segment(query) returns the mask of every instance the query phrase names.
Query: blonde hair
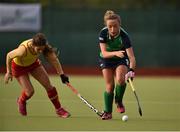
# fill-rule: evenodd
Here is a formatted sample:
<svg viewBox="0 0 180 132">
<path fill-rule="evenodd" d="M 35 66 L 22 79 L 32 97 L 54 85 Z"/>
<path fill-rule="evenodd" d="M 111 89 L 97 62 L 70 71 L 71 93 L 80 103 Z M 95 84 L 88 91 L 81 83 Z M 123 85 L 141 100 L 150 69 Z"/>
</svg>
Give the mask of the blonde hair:
<svg viewBox="0 0 180 132">
<path fill-rule="evenodd" d="M 112 20 L 117 19 L 119 23 L 120 24 L 121 24 L 121 20 L 120 16 L 115 13 L 115 12 L 111 10 L 107 10 L 104 15 L 104 24 L 106 25 L 107 20 Z"/>
</svg>

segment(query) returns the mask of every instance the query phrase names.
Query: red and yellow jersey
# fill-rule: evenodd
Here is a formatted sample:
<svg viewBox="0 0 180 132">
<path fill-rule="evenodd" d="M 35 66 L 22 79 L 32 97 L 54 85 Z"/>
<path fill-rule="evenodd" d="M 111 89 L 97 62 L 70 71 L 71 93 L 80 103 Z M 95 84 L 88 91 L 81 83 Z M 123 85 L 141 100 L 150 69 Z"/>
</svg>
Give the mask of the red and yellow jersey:
<svg viewBox="0 0 180 132">
<path fill-rule="evenodd" d="M 20 57 L 16 57 L 13 59 L 14 63 L 20 66 L 25 66 L 23 67 L 30 66 L 32 64 L 38 59 L 39 55 L 40 54 L 35 54 L 31 51 L 29 46 L 32 42 L 32 39 L 28 39 L 30 40 L 27 40 L 21 43 L 19 46 L 24 46 L 26 50 L 24 56 Z"/>
</svg>

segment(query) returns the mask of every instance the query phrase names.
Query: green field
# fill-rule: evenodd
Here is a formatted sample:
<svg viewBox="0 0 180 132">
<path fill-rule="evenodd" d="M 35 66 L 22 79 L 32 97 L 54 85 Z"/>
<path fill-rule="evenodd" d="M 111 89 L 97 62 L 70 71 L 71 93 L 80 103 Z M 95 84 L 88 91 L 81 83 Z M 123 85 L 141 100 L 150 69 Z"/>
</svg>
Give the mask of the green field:
<svg viewBox="0 0 180 132">
<path fill-rule="evenodd" d="M 138 94 L 143 111 L 143 117 L 140 117 L 138 113 L 137 104 L 133 93 L 128 85 L 127 89 L 125 94 L 124 101 L 126 108 L 126 113 L 129 117 L 129 120 L 127 122 L 123 122 L 121 118 L 123 114 L 116 113 L 115 104 L 114 106 L 113 115 L 113 119 L 104 121 L 102 120 L 90 109 L 67 87 L 61 83 L 59 78 L 54 76 L 50 77 L 51 81 L 57 88 L 61 101 L 62 105 L 70 112 L 72 116 L 67 119 L 63 119 L 56 116 L 54 109 L 47 96 L 45 91 L 41 85 L 36 81 L 32 79 L 33 84 L 35 87 L 35 93 L 33 97 L 29 100 L 27 105 L 28 113 L 28 117 L 23 117 L 19 114 L 17 110 L 16 99 L 20 93 L 20 89 L 16 80 L 15 80 L 7 85 L 4 84 L 2 74 L 0 77 L 0 131 L 10 130 L 21 131 L 19 130 L 28 131 L 34 130 L 41 131 L 111 131 L 180 131 L 180 77 L 173 78 L 169 77 L 137 77 L 134 81 L 134 85 Z M 105 89 L 104 79 L 100 76 L 70 76 L 71 83 L 81 94 L 85 98 L 99 110 L 103 110 L 103 93 Z"/>
</svg>

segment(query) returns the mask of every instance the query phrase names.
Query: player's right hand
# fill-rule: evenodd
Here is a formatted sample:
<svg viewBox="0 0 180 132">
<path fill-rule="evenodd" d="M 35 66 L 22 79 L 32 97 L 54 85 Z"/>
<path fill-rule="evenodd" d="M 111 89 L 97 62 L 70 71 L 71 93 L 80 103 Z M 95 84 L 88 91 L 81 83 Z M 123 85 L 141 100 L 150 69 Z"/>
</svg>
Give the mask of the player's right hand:
<svg viewBox="0 0 180 132">
<path fill-rule="evenodd" d="M 4 81 L 6 84 L 10 81 L 8 80 L 12 81 L 13 79 L 12 73 L 6 73 L 4 77 Z"/>
<path fill-rule="evenodd" d="M 64 75 L 66 74 L 61 74 L 60 76 L 62 83 L 69 83 L 69 79 L 68 76 Z"/>
<path fill-rule="evenodd" d="M 121 58 L 125 57 L 124 56 L 125 51 L 121 50 L 120 51 L 116 51 L 116 56 Z"/>
</svg>

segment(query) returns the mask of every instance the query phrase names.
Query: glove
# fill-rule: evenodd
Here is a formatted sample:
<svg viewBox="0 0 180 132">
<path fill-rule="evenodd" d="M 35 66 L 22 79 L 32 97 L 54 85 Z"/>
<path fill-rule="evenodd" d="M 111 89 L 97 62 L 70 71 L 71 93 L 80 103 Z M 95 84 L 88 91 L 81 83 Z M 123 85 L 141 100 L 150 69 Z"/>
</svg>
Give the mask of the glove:
<svg viewBox="0 0 180 132">
<path fill-rule="evenodd" d="M 135 76 L 135 73 L 133 69 L 131 67 L 128 72 L 125 76 L 125 80 L 128 82 L 128 80 L 130 77 L 132 81 Z"/>
<path fill-rule="evenodd" d="M 62 74 L 60 76 L 62 83 L 69 83 L 69 79 L 66 75 Z"/>
</svg>

